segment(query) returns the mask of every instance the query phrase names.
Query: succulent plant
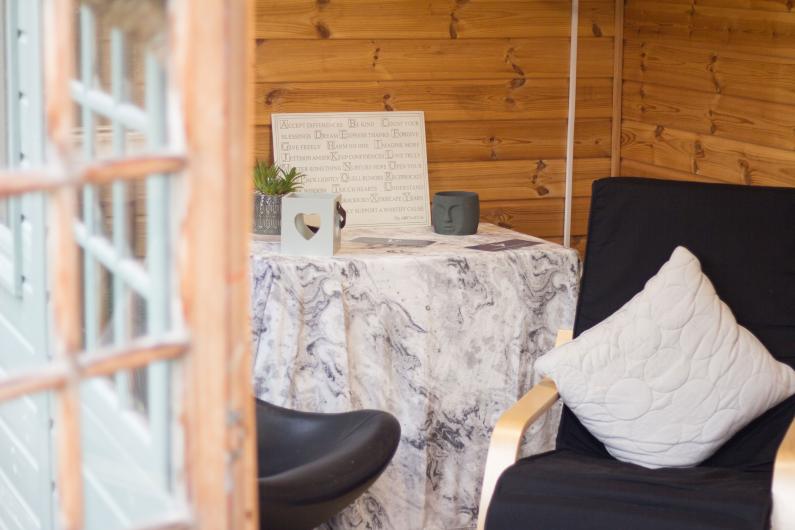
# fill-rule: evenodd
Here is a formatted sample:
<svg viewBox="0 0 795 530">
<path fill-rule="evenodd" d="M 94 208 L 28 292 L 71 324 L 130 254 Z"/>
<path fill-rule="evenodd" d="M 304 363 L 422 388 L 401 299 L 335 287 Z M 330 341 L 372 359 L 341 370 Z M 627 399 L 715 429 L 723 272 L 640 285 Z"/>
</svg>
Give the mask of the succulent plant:
<svg viewBox="0 0 795 530">
<path fill-rule="evenodd" d="M 301 188 L 301 181 L 305 175 L 293 167 L 288 172 L 276 164 L 268 164 L 262 161 L 257 161 L 253 171 L 254 186 L 256 190 L 263 194 L 270 195 L 282 195 L 296 191 Z"/>
</svg>

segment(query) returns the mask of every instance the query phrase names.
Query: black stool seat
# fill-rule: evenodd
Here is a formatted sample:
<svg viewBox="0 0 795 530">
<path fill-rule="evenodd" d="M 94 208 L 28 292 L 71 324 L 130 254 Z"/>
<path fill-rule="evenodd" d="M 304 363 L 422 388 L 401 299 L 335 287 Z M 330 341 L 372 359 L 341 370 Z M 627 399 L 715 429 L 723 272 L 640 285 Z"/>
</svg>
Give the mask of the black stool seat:
<svg viewBox="0 0 795 530">
<path fill-rule="evenodd" d="M 311 529 L 326 521 L 362 494 L 382 473 L 395 453 L 400 439 L 400 425 L 390 413 L 366 410 L 337 414 L 323 414 L 300 412 L 279 407 L 257 400 L 257 411 L 260 517 L 262 530 L 300 530 Z"/>
</svg>

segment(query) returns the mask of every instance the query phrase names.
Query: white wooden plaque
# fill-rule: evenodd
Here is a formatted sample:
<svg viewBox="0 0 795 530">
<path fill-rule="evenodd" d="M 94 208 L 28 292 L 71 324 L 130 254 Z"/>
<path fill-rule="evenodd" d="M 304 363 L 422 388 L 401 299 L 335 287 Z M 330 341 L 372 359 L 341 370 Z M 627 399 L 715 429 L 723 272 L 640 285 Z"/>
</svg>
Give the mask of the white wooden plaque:
<svg viewBox="0 0 795 530">
<path fill-rule="evenodd" d="M 430 222 L 430 204 L 424 120 L 424 112 L 406 112 L 297 113 L 272 115 L 274 162 L 285 168 L 295 167 L 305 174 L 302 191 L 340 193 L 343 207 L 348 211 L 348 226 L 428 226 Z"/>
</svg>

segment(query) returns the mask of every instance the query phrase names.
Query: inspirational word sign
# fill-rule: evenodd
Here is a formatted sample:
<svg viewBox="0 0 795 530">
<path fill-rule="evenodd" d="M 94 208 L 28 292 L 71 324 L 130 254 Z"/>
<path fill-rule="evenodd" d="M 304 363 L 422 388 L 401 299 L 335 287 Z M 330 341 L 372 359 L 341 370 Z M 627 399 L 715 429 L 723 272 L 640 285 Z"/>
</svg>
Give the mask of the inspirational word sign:
<svg viewBox="0 0 795 530">
<path fill-rule="evenodd" d="M 430 224 L 430 205 L 424 119 L 424 112 L 411 112 L 296 113 L 272 115 L 274 162 L 285 168 L 294 167 L 305 174 L 302 191 L 341 193 L 343 206 L 348 211 L 348 226 L 426 226 Z"/>
</svg>

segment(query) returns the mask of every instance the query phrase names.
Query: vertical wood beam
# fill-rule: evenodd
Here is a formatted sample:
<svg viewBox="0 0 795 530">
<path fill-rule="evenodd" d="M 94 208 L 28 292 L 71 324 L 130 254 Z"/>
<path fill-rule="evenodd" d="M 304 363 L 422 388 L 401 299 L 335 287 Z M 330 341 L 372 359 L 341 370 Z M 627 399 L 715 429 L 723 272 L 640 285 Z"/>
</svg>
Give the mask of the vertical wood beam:
<svg viewBox="0 0 795 530">
<path fill-rule="evenodd" d="M 253 90 L 253 0 L 175 0 L 172 14 L 175 57 L 176 98 L 180 103 L 189 166 L 185 174 L 186 210 L 182 226 L 183 250 L 180 257 L 180 275 L 184 317 L 192 334 L 192 350 L 186 361 L 185 427 L 188 491 L 200 530 L 255 530 L 257 526 L 256 469 L 254 409 L 251 372 L 249 318 L 249 267 L 248 246 L 251 218 L 251 193 Z"/>
<path fill-rule="evenodd" d="M 611 132 L 611 176 L 618 176 L 620 172 L 621 150 L 622 108 L 623 82 L 623 70 L 624 40 L 623 36 L 624 22 L 624 0 L 615 0 L 614 48 L 613 69 L 612 117 Z"/>
<path fill-rule="evenodd" d="M 60 509 L 60 521 L 62 530 L 82 530 L 84 514 L 80 417 L 80 378 L 75 355 L 80 349 L 80 312 L 78 286 L 80 285 L 77 247 L 71 230 L 76 213 L 75 191 L 67 186 L 52 193 L 50 204 L 51 218 L 50 255 L 58 258 L 53 260 L 52 301 L 54 316 L 55 358 L 65 362 L 68 369 L 66 383 L 58 392 L 56 421 L 57 473 L 57 487 Z"/>
<path fill-rule="evenodd" d="M 229 341 L 230 363 L 227 368 L 230 387 L 229 400 L 230 419 L 238 423 L 227 435 L 232 454 L 239 460 L 232 470 L 232 480 L 240 486 L 239 495 L 233 498 L 231 527 L 235 529 L 255 530 L 259 528 L 259 500 L 257 484 L 257 444 L 253 382 L 250 320 L 251 296 L 249 247 L 253 212 L 251 168 L 254 164 L 254 126 L 255 104 L 254 89 L 255 55 L 254 22 L 255 0 L 232 0 L 231 4 L 241 4 L 229 17 L 230 37 L 226 39 L 228 56 L 239 60 L 229 60 L 231 72 L 228 77 L 235 81 L 231 86 L 231 99 L 237 134 L 229 138 L 241 140 L 243 145 L 226 147 L 231 151 L 230 169 L 234 200 L 230 201 L 230 208 L 227 213 L 231 230 L 227 240 L 227 253 L 233 257 L 231 278 L 235 278 L 233 297 L 234 302 L 230 308 L 231 327 Z"/>
<path fill-rule="evenodd" d="M 79 371 L 77 363 L 77 354 L 80 348 L 80 307 L 78 290 L 79 280 L 78 252 L 72 229 L 76 213 L 76 191 L 66 185 L 51 194 L 51 255 L 58 258 L 53 260 L 52 299 L 54 318 L 54 347 L 56 356 L 67 366 L 67 382 L 57 393 L 57 430 L 58 492 L 61 529 L 66 530 L 81 530 L 84 520 L 84 508 L 82 466 L 82 452 L 80 442 L 80 421 Z M 45 79 L 46 111 L 49 139 L 48 152 L 49 162 L 58 172 L 69 174 L 71 164 L 69 134 L 73 123 L 72 108 L 68 88 L 74 69 L 74 6 L 72 0 L 47 0 L 45 8 Z"/>
</svg>

